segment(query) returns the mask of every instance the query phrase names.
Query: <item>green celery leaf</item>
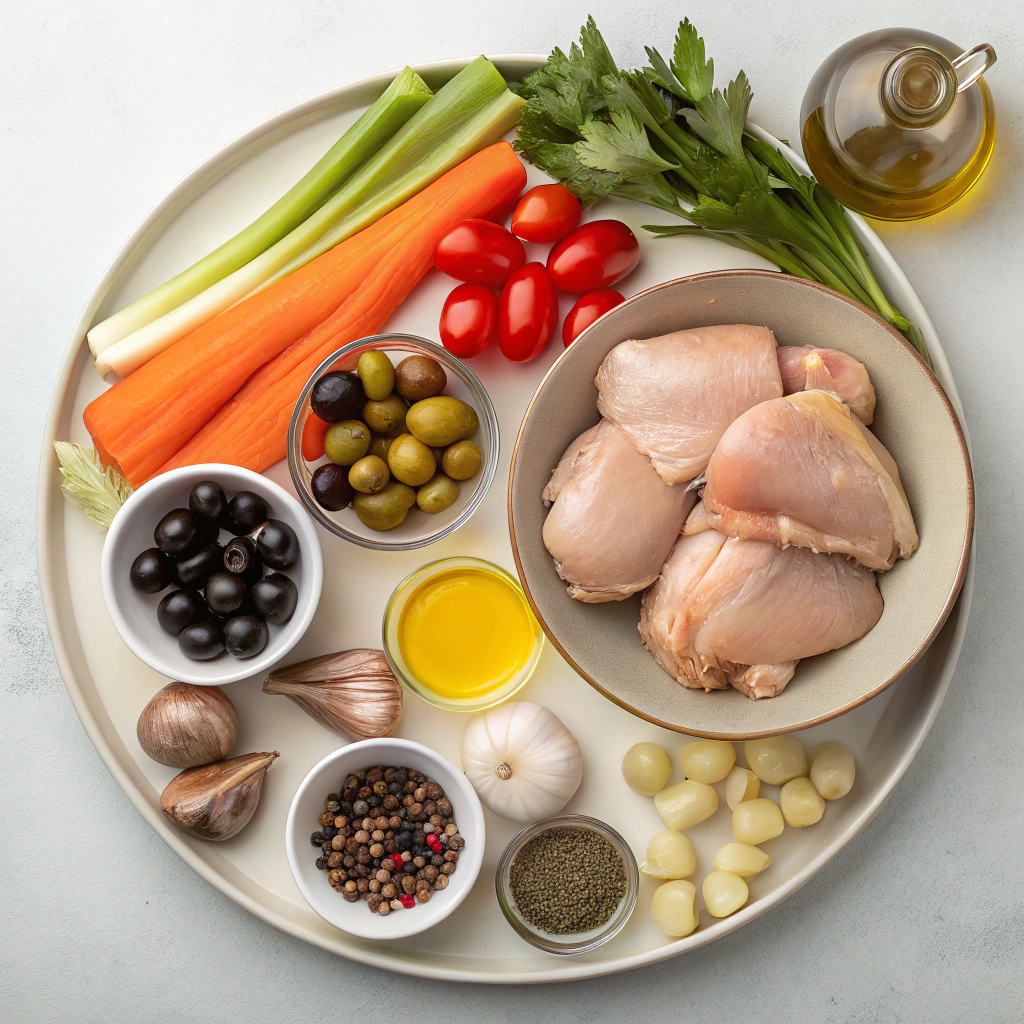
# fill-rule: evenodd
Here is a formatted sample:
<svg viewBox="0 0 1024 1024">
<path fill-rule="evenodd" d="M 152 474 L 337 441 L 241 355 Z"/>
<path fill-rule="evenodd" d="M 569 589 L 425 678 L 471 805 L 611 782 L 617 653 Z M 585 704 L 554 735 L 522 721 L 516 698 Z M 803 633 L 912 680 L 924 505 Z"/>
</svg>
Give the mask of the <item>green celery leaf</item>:
<svg viewBox="0 0 1024 1024">
<path fill-rule="evenodd" d="M 527 152 L 523 151 L 531 163 L 563 184 L 585 205 L 589 205 L 601 198 L 612 194 L 622 181 L 621 175 L 587 167 L 580 163 L 573 144 L 542 143 L 534 146 Z"/>
<path fill-rule="evenodd" d="M 753 187 L 743 192 L 733 205 L 703 196 L 699 197 L 697 204 L 685 214 L 686 218 L 699 226 L 718 231 L 742 232 L 771 239 L 802 248 L 807 244 L 807 235 L 794 226 L 792 213 L 779 199 L 760 187 Z"/>
<path fill-rule="evenodd" d="M 792 188 L 808 200 L 813 200 L 816 183 L 814 178 L 800 174 L 783 154 L 780 150 L 751 135 L 744 135 L 743 139 L 744 147 L 762 163 L 767 166 L 770 171 L 782 184 L 778 185 L 772 183 L 772 187 L 787 187 Z"/>
<path fill-rule="evenodd" d="M 679 25 L 674 44 L 671 68 L 677 81 L 681 83 L 687 96 L 694 104 L 699 105 L 712 91 L 714 80 L 714 60 L 706 60 L 704 42 L 687 17 Z"/>
<path fill-rule="evenodd" d="M 680 204 L 677 192 L 668 184 L 661 174 L 643 178 L 630 178 L 623 181 L 615 188 L 611 194 L 618 197 L 644 203 L 664 210 L 675 215 L 683 215 L 684 211 Z"/>
<path fill-rule="evenodd" d="M 589 16 L 580 33 L 580 44 L 584 61 L 595 81 L 600 81 L 605 75 L 617 73 L 618 68 L 600 33 L 592 16 Z"/>
<path fill-rule="evenodd" d="M 684 110 L 683 114 L 692 130 L 707 143 L 738 166 L 750 167 L 743 150 L 743 130 L 752 96 L 745 74 L 741 71 L 735 80 L 729 83 L 724 94 L 717 89 L 698 103 L 698 110 Z"/>
<path fill-rule="evenodd" d="M 595 120 L 588 121 L 580 128 L 584 140 L 577 143 L 575 149 L 580 162 L 590 168 L 617 173 L 626 178 L 641 177 L 672 169 L 678 165 L 662 159 L 652 148 L 643 125 L 635 117 L 626 112 L 613 112 L 611 124 Z"/>
<path fill-rule="evenodd" d="M 605 93 L 605 98 L 610 112 L 630 113 L 648 128 L 654 130 L 672 120 L 672 113 L 657 90 L 641 75 L 635 72 L 623 72 L 606 76 L 602 81 Z"/>
<path fill-rule="evenodd" d="M 651 66 L 644 69 L 643 73 L 650 82 L 664 89 L 686 103 L 693 104 L 693 99 L 676 76 L 668 64 L 657 50 L 651 47 L 645 47 Z"/>
</svg>

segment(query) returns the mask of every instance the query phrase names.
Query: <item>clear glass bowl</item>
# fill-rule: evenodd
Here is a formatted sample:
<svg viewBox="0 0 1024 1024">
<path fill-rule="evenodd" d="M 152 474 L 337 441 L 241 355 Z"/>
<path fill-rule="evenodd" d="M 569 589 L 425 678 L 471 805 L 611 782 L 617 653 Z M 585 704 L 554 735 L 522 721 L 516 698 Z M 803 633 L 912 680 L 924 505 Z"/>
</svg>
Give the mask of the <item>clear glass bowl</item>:
<svg viewBox="0 0 1024 1024">
<path fill-rule="evenodd" d="M 384 651 L 395 675 L 413 693 L 428 704 L 446 710 L 460 712 L 477 712 L 497 705 L 510 698 L 525 685 L 534 672 L 543 649 L 544 634 L 527 601 L 518 580 L 499 566 L 487 561 L 467 556 L 442 559 L 426 564 L 408 576 L 394 590 L 385 609 L 382 627 Z M 532 625 L 534 633 L 534 645 L 526 664 L 500 688 L 476 697 L 462 699 L 448 698 L 423 685 L 410 670 L 402 654 L 398 634 L 402 613 L 410 597 L 421 584 L 436 575 L 458 568 L 473 568 L 493 573 L 509 585 L 520 599 Z"/>
<path fill-rule="evenodd" d="M 496 870 L 495 885 L 498 902 L 507 921 L 520 936 L 535 947 L 552 954 L 570 955 L 588 952 L 608 941 L 624 927 L 636 904 L 639 890 L 639 871 L 634 855 L 620 834 L 600 820 L 584 815 L 568 814 L 545 819 L 527 827 L 513 838 L 501 856 Z M 586 932 L 567 935 L 560 935 L 540 930 L 522 916 L 513 897 L 510 884 L 510 870 L 515 857 L 527 842 L 540 833 L 570 827 L 590 829 L 611 843 L 622 858 L 626 875 L 626 891 L 618 907 L 603 926 Z"/>
<path fill-rule="evenodd" d="M 289 470 L 300 501 L 313 518 L 332 533 L 363 547 L 384 551 L 408 551 L 431 544 L 451 534 L 466 522 L 482 502 L 494 477 L 498 463 L 499 435 L 497 418 L 490 397 L 470 367 L 442 347 L 420 337 L 402 334 L 382 334 L 364 338 L 341 347 L 320 364 L 303 387 L 293 411 L 289 427 L 287 453 Z M 325 457 L 313 464 L 307 463 L 301 452 L 303 428 L 310 412 L 309 395 L 316 381 L 328 370 L 354 370 L 361 353 L 375 349 L 403 358 L 409 355 L 424 355 L 439 361 L 449 378 L 444 393 L 461 399 L 475 408 L 481 426 L 473 440 L 481 449 L 482 465 L 476 476 L 460 484 L 460 496 L 451 507 L 440 513 L 429 515 L 414 507 L 399 527 L 385 532 L 371 530 L 362 523 L 350 507 L 333 513 L 321 508 L 312 495 L 311 482 L 314 469 L 328 461 Z"/>
</svg>

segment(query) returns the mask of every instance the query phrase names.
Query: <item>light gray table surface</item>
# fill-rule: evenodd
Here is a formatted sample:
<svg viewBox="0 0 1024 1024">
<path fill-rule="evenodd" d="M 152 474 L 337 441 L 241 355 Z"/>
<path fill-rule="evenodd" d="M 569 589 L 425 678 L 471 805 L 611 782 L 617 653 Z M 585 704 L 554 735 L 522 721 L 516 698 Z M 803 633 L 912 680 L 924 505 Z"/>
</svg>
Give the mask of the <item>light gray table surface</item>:
<svg viewBox="0 0 1024 1024">
<path fill-rule="evenodd" d="M 1006 0 L 971 6 L 947 0 L 868 0 L 856 5 L 740 2 L 679 6 L 640 1 L 588 3 L 269 2 L 8 2 L 0 5 L 0 392 L 4 406 L 0 524 L 0 1020 L 185 1022 L 586 1020 L 1009 1021 L 1024 1018 L 1024 861 L 1021 664 L 1024 446 L 1021 235 L 1024 231 L 1024 36 L 1017 6 Z M 968 45 L 991 41 L 1001 58 L 989 77 L 1000 117 L 996 153 L 984 180 L 960 205 L 928 222 L 877 227 L 931 313 L 952 365 L 972 435 L 978 495 L 977 573 L 972 614 L 960 663 L 939 718 L 917 759 L 873 824 L 793 897 L 736 934 L 668 963 L 592 982 L 517 989 L 426 983 L 339 959 L 272 930 L 200 879 L 149 829 L 108 774 L 79 723 L 56 668 L 42 614 L 35 557 L 35 489 L 44 416 L 61 354 L 85 299 L 123 241 L 165 191 L 199 162 L 242 131 L 290 104 L 368 74 L 407 63 L 480 52 L 541 52 L 570 43 L 587 12 L 593 13 L 621 64 L 638 67 L 646 43 L 667 50 L 678 18 L 690 13 L 707 41 L 721 81 L 743 66 L 755 87 L 752 118 L 779 137 L 797 138 L 801 93 L 815 67 L 831 50 L 855 34 L 895 23 L 926 28 Z"/>
</svg>

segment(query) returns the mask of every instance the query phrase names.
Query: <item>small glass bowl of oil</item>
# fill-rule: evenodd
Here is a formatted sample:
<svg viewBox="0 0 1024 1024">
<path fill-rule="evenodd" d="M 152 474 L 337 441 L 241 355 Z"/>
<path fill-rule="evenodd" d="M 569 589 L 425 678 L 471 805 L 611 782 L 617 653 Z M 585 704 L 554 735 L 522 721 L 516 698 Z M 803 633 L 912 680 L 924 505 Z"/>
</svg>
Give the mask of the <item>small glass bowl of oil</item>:
<svg viewBox="0 0 1024 1024">
<path fill-rule="evenodd" d="M 426 564 L 402 581 L 393 593 L 385 610 L 382 629 L 385 654 L 397 678 L 426 703 L 446 710 L 472 712 L 488 709 L 512 697 L 532 676 L 543 649 L 544 635 L 517 580 L 502 568 L 487 561 L 466 556 L 449 558 Z"/>
</svg>

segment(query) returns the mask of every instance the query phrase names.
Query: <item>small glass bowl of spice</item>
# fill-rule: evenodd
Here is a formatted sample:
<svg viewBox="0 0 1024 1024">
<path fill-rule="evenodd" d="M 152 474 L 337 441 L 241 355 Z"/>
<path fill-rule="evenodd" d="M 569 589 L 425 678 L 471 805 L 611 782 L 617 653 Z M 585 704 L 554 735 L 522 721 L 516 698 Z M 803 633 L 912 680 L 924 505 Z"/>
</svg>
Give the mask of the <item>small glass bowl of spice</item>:
<svg viewBox="0 0 1024 1024">
<path fill-rule="evenodd" d="M 571 814 L 548 818 L 526 828 L 511 841 L 498 863 L 495 882 L 498 902 L 507 920 L 522 938 L 546 952 L 565 955 L 587 952 L 608 941 L 623 928 L 637 902 L 640 875 L 635 858 L 622 837 L 610 826 L 592 817 Z"/>
</svg>

